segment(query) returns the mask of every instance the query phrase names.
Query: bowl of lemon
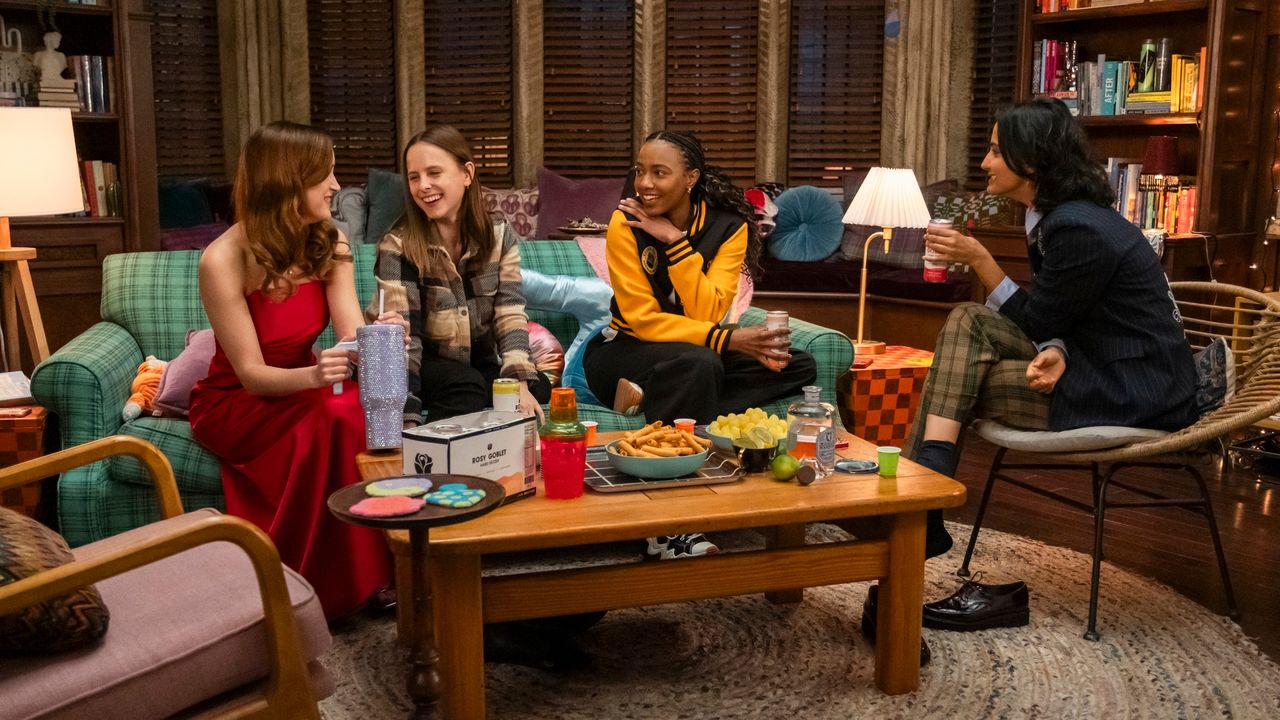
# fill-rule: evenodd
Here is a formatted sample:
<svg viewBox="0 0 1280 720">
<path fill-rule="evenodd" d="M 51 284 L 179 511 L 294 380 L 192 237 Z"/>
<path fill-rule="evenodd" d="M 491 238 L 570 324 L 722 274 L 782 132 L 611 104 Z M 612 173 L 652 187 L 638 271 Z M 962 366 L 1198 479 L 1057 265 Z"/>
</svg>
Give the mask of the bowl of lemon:
<svg viewBox="0 0 1280 720">
<path fill-rule="evenodd" d="M 733 450 L 735 446 L 753 449 L 772 448 L 783 442 L 787 434 L 786 420 L 766 413 L 761 408 L 751 408 L 743 412 L 719 416 L 707 426 L 707 433 L 715 446 L 727 450 Z"/>
</svg>

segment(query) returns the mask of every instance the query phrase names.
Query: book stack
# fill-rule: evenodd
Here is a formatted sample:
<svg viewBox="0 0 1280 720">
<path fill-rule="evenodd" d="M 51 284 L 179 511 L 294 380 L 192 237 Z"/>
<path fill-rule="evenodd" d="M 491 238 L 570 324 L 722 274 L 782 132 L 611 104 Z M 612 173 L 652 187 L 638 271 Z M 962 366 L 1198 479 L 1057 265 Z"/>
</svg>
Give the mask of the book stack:
<svg viewBox="0 0 1280 720">
<path fill-rule="evenodd" d="M 118 169 L 115 163 L 98 160 L 85 160 L 80 162 L 81 168 L 82 192 L 84 200 L 85 214 L 92 217 L 118 217 L 123 214 L 121 187 L 118 176 Z"/>
<path fill-rule="evenodd" d="M 114 57 L 106 56 L 69 56 L 68 62 L 76 81 L 76 89 L 81 111 L 106 113 L 115 111 L 114 96 L 112 90 L 114 73 Z"/>
<path fill-rule="evenodd" d="M 80 111 L 81 105 L 77 90 L 77 83 L 73 80 L 55 80 L 50 82 L 41 81 L 37 95 L 37 102 L 39 106 L 44 107 L 69 108 Z"/>
<path fill-rule="evenodd" d="M 1036 0 L 1036 10 L 1041 13 L 1051 13 L 1090 8 L 1109 7 L 1147 2 L 1149 0 Z"/>
<path fill-rule="evenodd" d="M 1129 60 L 1119 60 L 1099 54 L 1095 60 L 1076 62 L 1076 42 L 1045 39 L 1033 42 L 1032 94 L 1060 98 L 1076 116 L 1102 116 L 1132 114 L 1164 114 L 1200 111 L 1203 101 L 1203 77 L 1200 71 L 1206 51 L 1203 46 L 1196 55 L 1176 54 L 1157 61 L 1170 68 L 1167 86 L 1148 92 L 1138 92 L 1138 62 Z"/>
<path fill-rule="evenodd" d="M 1160 229 L 1172 234 L 1191 233 L 1197 224 L 1198 190 L 1195 177 L 1178 175 L 1156 175 L 1143 172 L 1143 165 L 1139 159 L 1112 157 L 1107 161 L 1106 169 L 1109 181 L 1116 194 L 1114 209 L 1135 225 L 1143 229 Z"/>
</svg>

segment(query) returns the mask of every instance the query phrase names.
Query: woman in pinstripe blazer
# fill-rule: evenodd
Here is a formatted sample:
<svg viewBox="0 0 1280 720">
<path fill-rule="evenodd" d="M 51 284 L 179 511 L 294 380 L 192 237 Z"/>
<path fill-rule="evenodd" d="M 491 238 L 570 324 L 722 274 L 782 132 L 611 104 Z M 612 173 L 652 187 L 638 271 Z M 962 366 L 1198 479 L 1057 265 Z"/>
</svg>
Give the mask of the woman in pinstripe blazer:
<svg viewBox="0 0 1280 720">
<path fill-rule="evenodd" d="M 1061 100 L 1039 98 L 1015 105 L 999 117 L 982 167 L 988 176 L 987 192 L 1008 197 L 1027 206 L 1028 257 L 1036 279 L 1030 292 L 1015 285 L 977 240 L 951 229 L 929 230 L 924 237 L 927 247 L 950 261 L 969 264 L 989 292 L 986 305 L 967 304 L 954 310 L 940 333 L 917 419 L 905 450 L 910 458 L 952 476 L 956 464 L 955 442 L 963 424 L 977 415 L 1029 430 L 1064 430 L 1088 426 L 1111 425 L 1173 430 L 1195 421 L 1195 370 L 1179 315 L 1159 260 L 1140 231 L 1111 207 L 1115 197 L 1100 166 L 1090 159 L 1084 134 Z M 944 553 L 950 544 L 938 512 L 930 524 L 929 553 Z"/>
</svg>

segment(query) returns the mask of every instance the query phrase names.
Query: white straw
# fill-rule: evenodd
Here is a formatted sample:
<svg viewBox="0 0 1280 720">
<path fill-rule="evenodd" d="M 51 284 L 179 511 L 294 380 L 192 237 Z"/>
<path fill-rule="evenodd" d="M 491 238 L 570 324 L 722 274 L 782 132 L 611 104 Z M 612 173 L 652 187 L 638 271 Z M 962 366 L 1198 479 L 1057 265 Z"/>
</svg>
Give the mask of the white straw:
<svg viewBox="0 0 1280 720">
<path fill-rule="evenodd" d="M 379 317 L 385 312 L 385 289 L 379 288 Z"/>
</svg>

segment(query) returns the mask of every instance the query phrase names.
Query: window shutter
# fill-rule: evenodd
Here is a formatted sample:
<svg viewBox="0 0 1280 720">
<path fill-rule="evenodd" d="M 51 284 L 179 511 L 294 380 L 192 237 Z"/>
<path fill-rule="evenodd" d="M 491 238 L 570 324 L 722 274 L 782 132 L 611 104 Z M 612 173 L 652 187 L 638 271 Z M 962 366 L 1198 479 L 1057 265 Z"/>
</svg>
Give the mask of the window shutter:
<svg viewBox="0 0 1280 720">
<path fill-rule="evenodd" d="M 226 179 L 224 167 L 219 50 L 217 28 L 217 0 L 166 0 L 152 3 L 151 45 L 153 66 L 157 172 L 160 177 Z"/>
<path fill-rule="evenodd" d="M 474 154 L 480 181 L 489 187 L 510 187 L 512 183 L 511 142 L 513 121 L 512 88 L 513 77 L 512 6 L 510 0 L 425 0 L 425 91 L 428 122 L 449 124 L 458 129 L 468 141 Z"/>
<path fill-rule="evenodd" d="M 998 113 L 1015 100 L 1019 14 L 1024 3 L 1014 0 L 978 0 L 975 5 L 973 56 L 972 97 L 968 143 L 968 158 L 966 187 L 971 190 L 980 190 L 986 187 L 986 176 L 979 167 L 990 145 L 990 133 Z"/>
<path fill-rule="evenodd" d="M 634 0 L 544 0 L 544 165 L 570 177 L 619 177 L 626 173 L 631 163 L 633 38 Z"/>
<path fill-rule="evenodd" d="M 865 170 L 879 163 L 882 94 L 884 0 L 793 0 L 791 14 L 791 50 L 788 185 L 806 184 L 824 187 L 841 187 L 840 174 L 852 169 Z"/>
<path fill-rule="evenodd" d="M 747 187 L 755 183 L 755 177 L 758 4 L 732 0 L 680 0 L 667 5 L 667 129 L 693 130 L 705 145 L 709 164 L 723 169 L 738 186 Z"/>
<path fill-rule="evenodd" d="M 344 0 L 313 0 L 307 3 L 312 124 L 329 132 L 335 141 L 336 177 L 343 184 L 363 184 L 370 168 L 393 169 L 397 166 L 396 106 L 395 101 L 395 44 L 392 0 L 369 0 L 357 3 Z"/>
</svg>

